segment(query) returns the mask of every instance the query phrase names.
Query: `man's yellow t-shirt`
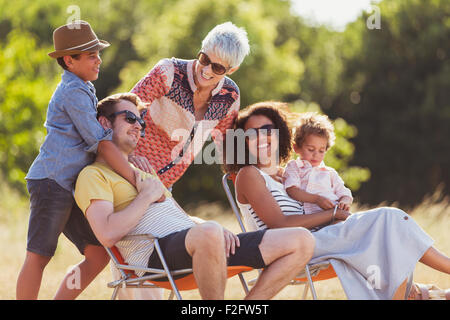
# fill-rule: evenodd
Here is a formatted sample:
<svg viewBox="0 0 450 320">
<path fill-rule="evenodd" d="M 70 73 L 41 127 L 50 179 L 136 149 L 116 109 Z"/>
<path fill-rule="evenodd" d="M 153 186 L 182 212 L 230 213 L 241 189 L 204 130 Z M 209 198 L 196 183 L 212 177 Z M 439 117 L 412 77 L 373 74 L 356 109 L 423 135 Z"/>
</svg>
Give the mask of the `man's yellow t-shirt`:
<svg viewBox="0 0 450 320">
<path fill-rule="evenodd" d="M 114 208 L 114 212 L 122 210 L 132 202 L 136 197 L 138 193 L 135 187 L 125 179 L 114 171 L 106 164 L 97 162 L 85 167 L 80 173 L 76 182 L 75 195 L 75 200 L 82 211 L 86 214 L 86 210 L 90 205 L 92 200 L 105 200 L 113 203 Z M 156 171 L 152 170 L 152 173 L 147 173 L 138 169 L 143 174 L 144 179 L 150 176 L 157 177 Z M 165 193 L 165 197 L 172 197 L 171 193 L 166 188 Z"/>
<path fill-rule="evenodd" d="M 85 213 L 92 200 L 105 200 L 111 202 L 114 207 L 114 212 L 120 211 L 129 205 L 136 197 L 138 193 L 135 187 L 105 164 L 96 162 L 84 168 L 79 174 L 76 185 L 75 198 L 80 209 Z M 165 193 L 166 201 L 151 203 L 133 229 L 129 231 L 127 235 L 146 234 L 150 234 L 156 237 L 161 238 L 172 233 L 184 230 L 193 227 L 195 224 L 185 212 L 177 205 L 170 192 L 166 189 Z M 126 239 L 124 238 L 115 243 L 126 263 L 137 266 L 147 266 L 149 258 L 153 252 L 154 246 L 153 241 L 144 239 Z M 150 174 L 140 171 L 144 177 L 152 176 L 158 177 L 154 171 Z M 144 271 L 137 271 L 136 274 L 140 276 L 144 274 Z"/>
</svg>

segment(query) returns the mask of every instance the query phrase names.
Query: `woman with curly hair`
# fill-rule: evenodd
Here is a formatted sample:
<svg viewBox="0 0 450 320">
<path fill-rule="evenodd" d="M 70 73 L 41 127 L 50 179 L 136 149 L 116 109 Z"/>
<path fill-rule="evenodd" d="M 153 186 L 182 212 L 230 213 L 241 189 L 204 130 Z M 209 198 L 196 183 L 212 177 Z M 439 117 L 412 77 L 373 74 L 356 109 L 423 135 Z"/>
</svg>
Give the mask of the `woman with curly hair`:
<svg viewBox="0 0 450 320">
<path fill-rule="evenodd" d="M 282 183 L 278 182 L 276 178 L 277 167 L 289 159 L 291 144 L 291 132 L 288 127 L 286 114 L 281 109 L 282 104 L 273 102 L 263 102 L 251 106 L 240 112 L 234 126 L 234 132 L 227 135 L 227 145 L 233 142 L 236 148 L 229 148 L 225 154 L 225 170 L 236 175 L 235 185 L 237 202 L 249 230 L 257 229 L 295 227 L 302 227 L 312 230 L 315 240 L 314 254 L 311 263 L 330 261 L 349 299 L 404 299 L 411 289 L 412 277 L 415 266 L 419 261 L 437 270 L 450 274 L 450 258 L 433 247 L 433 241 L 414 221 L 408 214 L 398 208 L 384 207 L 352 214 L 338 207 L 310 214 L 305 214 L 303 203 L 289 197 Z M 245 133 L 245 154 L 237 154 L 238 130 Z M 235 162 L 239 157 L 241 162 Z"/>
</svg>

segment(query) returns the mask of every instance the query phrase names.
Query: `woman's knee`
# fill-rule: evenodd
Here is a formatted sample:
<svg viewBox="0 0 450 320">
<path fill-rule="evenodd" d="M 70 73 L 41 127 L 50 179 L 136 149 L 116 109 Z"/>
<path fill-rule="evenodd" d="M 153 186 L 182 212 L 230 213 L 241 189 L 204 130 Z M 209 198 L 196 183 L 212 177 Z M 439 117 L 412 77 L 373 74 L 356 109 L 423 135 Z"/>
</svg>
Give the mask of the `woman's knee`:
<svg viewBox="0 0 450 320">
<path fill-rule="evenodd" d="M 308 230 L 303 228 L 281 228 L 277 229 L 271 229 L 266 232 L 259 247 L 264 260 L 266 264 L 269 264 L 283 256 L 291 255 L 295 257 L 295 261 L 305 263 L 310 260 L 314 252 L 315 241 L 314 238 Z"/>
<path fill-rule="evenodd" d="M 271 229 L 275 232 L 273 238 L 277 240 L 274 241 L 275 244 L 277 242 L 281 244 L 283 248 L 292 252 L 297 252 L 303 255 L 312 255 L 314 250 L 315 240 L 313 236 L 310 231 L 305 228 L 299 227 L 295 228 L 289 228 Z"/>
<path fill-rule="evenodd" d="M 401 218 L 405 218 L 405 217 L 409 218 L 409 215 L 404 211 L 398 208 L 394 207 L 383 207 L 379 209 L 381 209 L 383 214 L 384 214 L 387 216 L 389 216 Z"/>
<path fill-rule="evenodd" d="M 296 238 L 295 242 L 297 243 L 299 247 L 298 250 L 302 253 L 309 256 L 310 257 L 312 257 L 314 251 L 315 243 L 315 239 L 313 235 L 310 231 L 305 228 L 296 228 Z"/>
<path fill-rule="evenodd" d="M 389 214 L 404 214 L 406 213 L 402 210 L 398 208 L 394 207 L 380 207 L 382 208 L 378 208 L 380 209 L 386 213 Z"/>
</svg>

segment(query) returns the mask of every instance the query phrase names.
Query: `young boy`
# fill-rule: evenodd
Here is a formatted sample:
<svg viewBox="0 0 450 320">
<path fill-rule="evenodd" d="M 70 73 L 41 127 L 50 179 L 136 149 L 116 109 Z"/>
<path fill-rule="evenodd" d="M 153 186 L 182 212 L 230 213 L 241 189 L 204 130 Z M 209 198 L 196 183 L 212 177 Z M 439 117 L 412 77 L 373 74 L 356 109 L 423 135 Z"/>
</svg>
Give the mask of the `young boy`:
<svg viewBox="0 0 450 320">
<path fill-rule="evenodd" d="M 86 21 L 78 21 L 57 28 L 53 34 L 55 52 L 48 53 L 50 57 L 55 58 L 64 70 L 61 81 L 57 87 L 49 103 L 45 125 L 47 131 L 47 135 L 38 155 L 27 174 L 27 187 L 30 194 L 30 214 L 26 258 L 17 281 L 16 299 L 37 299 L 44 269 L 55 252 L 59 236 L 62 231 L 86 258 L 67 274 L 54 299 L 75 299 L 103 269 L 109 261 L 107 254 L 94 235 L 83 214 L 77 206 L 73 198 L 74 181 L 82 168 L 94 161 L 96 153 L 100 153 L 114 170 L 135 186 L 134 172 L 112 141 L 112 130 L 105 131 L 96 119 L 97 98 L 95 94 L 95 89 L 91 82 L 97 79 L 101 62 L 99 51 L 109 46 L 108 42 L 99 39 Z"/>
<path fill-rule="evenodd" d="M 286 167 L 284 174 L 285 179 L 284 184 L 286 190 L 291 198 L 304 202 L 305 213 L 308 214 L 332 208 L 336 205 L 341 209 L 349 211 L 353 198 L 350 190 L 344 186 L 344 182 L 333 168 L 325 166 L 323 162 L 324 157 L 329 148 L 334 144 L 335 139 L 334 128 L 327 116 L 309 112 L 303 115 L 300 119 L 300 123 L 295 132 L 294 141 L 294 151 L 299 155 L 299 159 L 289 161 Z"/>
</svg>

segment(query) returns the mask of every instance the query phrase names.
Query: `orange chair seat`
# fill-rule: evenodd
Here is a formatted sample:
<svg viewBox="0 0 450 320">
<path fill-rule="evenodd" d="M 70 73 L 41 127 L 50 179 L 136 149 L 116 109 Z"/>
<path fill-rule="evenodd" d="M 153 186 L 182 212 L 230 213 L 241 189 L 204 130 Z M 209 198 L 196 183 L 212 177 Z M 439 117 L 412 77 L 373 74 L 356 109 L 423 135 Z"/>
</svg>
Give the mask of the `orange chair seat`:
<svg viewBox="0 0 450 320">
<path fill-rule="evenodd" d="M 190 273 L 183 277 L 175 280 L 174 281 L 180 291 L 196 289 L 198 288 L 193 273 Z M 234 276 L 242 272 L 245 272 L 253 270 L 253 268 L 245 266 L 227 266 L 227 277 L 229 278 Z M 165 289 L 172 290 L 171 285 L 169 281 L 161 281 L 145 280 L 160 287 Z M 119 251 L 116 246 L 110 248 L 114 255 L 117 259 L 120 264 L 127 265 Z M 133 270 L 124 269 L 124 272 L 128 275 L 133 278 L 137 278 L 138 277 Z"/>
<path fill-rule="evenodd" d="M 321 270 L 320 270 L 318 274 L 315 276 L 311 276 L 312 281 L 320 281 L 330 279 L 337 277 L 337 276 L 334 269 L 331 264 L 325 269 Z M 307 278 L 305 277 L 301 278 L 297 278 L 294 280 L 301 281 L 307 281 Z"/>
</svg>

